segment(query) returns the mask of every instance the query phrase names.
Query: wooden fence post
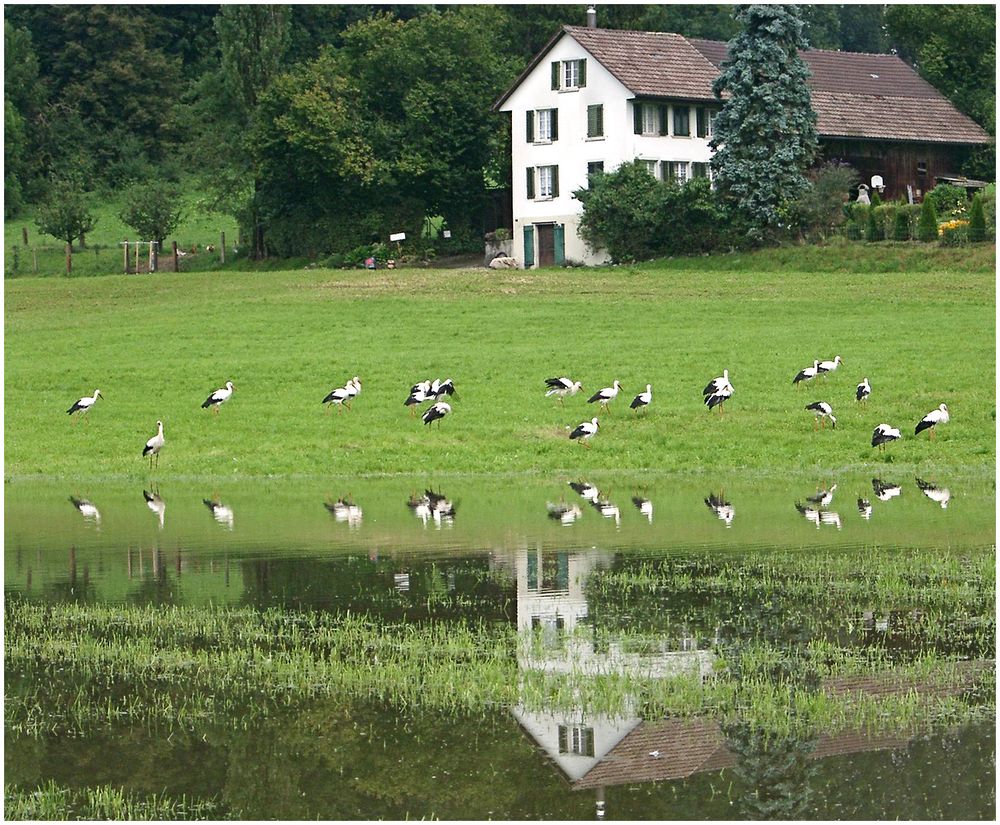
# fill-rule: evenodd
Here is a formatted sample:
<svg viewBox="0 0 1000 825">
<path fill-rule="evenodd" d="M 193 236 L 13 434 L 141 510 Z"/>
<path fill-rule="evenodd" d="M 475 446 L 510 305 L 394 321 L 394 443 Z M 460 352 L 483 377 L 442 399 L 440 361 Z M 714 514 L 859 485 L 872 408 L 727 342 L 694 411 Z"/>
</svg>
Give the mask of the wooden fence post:
<svg viewBox="0 0 1000 825">
<path fill-rule="evenodd" d="M 178 246 L 176 240 L 172 242 L 173 268 L 175 272 L 179 272 L 178 261 Z"/>
<path fill-rule="evenodd" d="M 135 274 L 139 274 L 139 247 L 141 242 L 137 240 L 135 245 L 134 266 L 134 270 Z"/>
<path fill-rule="evenodd" d="M 149 241 L 149 271 L 151 274 L 157 271 L 158 259 L 158 241 Z"/>
<path fill-rule="evenodd" d="M 72 253 L 72 247 L 71 243 L 66 243 L 66 270 L 67 274 L 71 274 L 72 261 L 71 257 Z"/>
<path fill-rule="evenodd" d="M 225 264 L 226 247 L 225 244 L 225 235 L 224 231 L 220 233 L 220 263 Z"/>
<path fill-rule="evenodd" d="M 124 274 L 129 274 L 129 243 L 128 239 L 126 239 L 119 244 L 123 246 L 124 255 L 123 262 L 123 270 Z"/>
<path fill-rule="evenodd" d="M 33 247 L 32 249 L 33 267 L 33 272 L 36 273 L 38 272 L 37 255 L 37 249 Z"/>
<path fill-rule="evenodd" d="M 28 237 L 28 230 L 25 225 L 22 229 L 22 237 L 24 246 L 28 246 L 29 242 Z"/>
</svg>

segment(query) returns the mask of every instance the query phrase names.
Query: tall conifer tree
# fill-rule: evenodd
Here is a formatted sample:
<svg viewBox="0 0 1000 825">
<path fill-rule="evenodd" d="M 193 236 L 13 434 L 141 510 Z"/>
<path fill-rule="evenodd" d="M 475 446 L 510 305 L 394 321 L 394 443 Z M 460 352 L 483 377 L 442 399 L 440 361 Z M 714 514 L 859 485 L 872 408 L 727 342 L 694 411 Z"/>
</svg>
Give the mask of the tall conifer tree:
<svg viewBox="0 0 1000 825">
<path fill-rule="evenodd" d="M 736 17 L 743 29 L 729 44 L 729 52 L 712 90 L 725 103 L 715 122 L 712 146 L 715 151 L 712 163 L 718 189 L 745 225 L 749 241 L 757 243 L 764 241 L 780 227 L 785 204 L 795 199 L 808 185 L 805 174 L 817 151 L 816 115 L 811 106 L 807 67 L 797 50 L 806 47 L 801 16 L 797 5 L 737 5 Z"/>
</svg>

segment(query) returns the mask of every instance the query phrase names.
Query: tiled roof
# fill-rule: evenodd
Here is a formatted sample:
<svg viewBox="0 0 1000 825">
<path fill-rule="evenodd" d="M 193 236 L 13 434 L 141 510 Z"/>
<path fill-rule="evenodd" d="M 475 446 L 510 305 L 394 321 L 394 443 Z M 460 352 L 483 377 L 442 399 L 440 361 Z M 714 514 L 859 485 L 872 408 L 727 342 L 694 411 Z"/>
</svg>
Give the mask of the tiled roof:
<svg viewBox="0 0 1000 825">
<path fill-rule="evenodd" d="M 812 93 L 812 105 L 818 116 L 817 130 L 821 136 L 955 143 L 989 143 L 990 137 L 979 125 L 963 114 L 901 59 L 894 55 L 841 52 L 809 49 L 800 52 L 811 72 L 809 83 Z M 689 38 L 689 42 L 717 68 L 726 57 L 728 47 L 726 42 Z"/>
<path fill-rule="evenodd" d="M 671 33 L 600 29 L 587 27 L 565 26 L 564 31 L 573 37 L 628 89 L 637 95 L 658 96 L 698 100 L 715 100 L 711 85 L 718 73 L 717 68 L 707 59 L 683 36 Z"/>
<path fill-rule="evenodd" d="M 957 109 L 901 59 L 894 55 L 809 50 L 800 52 L 811 71 L 812 105 L 818 116 L 817 128 L 821 137 L 836 137 L 966 144 L 988 143 L 992 140 L 985 130 Z M 544 47 L 508 91 L 493 106 L 497 110 L 528 73 L 533 70 L 562 35 L 569 34 L 633 94 L 637 96 L 713 102 L 712 84 L 729 47 L 726 42 L 683 37 L 677 34 L 564 26 Z"/>
</svg>

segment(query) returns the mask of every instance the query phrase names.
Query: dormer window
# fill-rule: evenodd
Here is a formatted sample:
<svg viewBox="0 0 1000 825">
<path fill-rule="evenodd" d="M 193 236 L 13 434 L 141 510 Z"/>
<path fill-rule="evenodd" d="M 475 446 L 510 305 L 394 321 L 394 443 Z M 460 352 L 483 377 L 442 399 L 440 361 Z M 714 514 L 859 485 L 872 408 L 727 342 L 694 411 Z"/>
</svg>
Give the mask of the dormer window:
<svg viewBox="0 0 1000 825">
<path fill-rule="evenodd" d="M 586 87 L 586 59 L 573 59 L 575 60 L 555 61 L 551 63 L 551 89 L 565 91 Z"/>
</svg>

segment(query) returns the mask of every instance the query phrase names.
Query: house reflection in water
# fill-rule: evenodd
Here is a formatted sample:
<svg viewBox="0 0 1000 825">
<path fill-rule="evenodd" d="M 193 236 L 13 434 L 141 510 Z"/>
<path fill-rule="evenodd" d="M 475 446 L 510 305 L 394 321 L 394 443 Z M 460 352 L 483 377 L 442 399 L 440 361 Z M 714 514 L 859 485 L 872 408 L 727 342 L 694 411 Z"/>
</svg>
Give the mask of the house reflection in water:
<svg viewBox="0 0 1000 825">
<path fill-rule="evenodd" d="M 521 672 L 532 670 L 554 673 L 579 673 L 593 675 L 626 672 L 657 677 L 697 673 L 703 678 L 710 672 L 713 654 L 706 650 L 697 651 L 694 637 L 685 635 L 673 640 L 665 639 L 655 648 L 632 653 L 616 642 L 598 642 L 586 627 L 588 608 L 584 590 L 588 576 L 596 569 L 610 567 L 615 554 L 597 549 L 584 551 L 549 550 L 538 547 L 519 549 L 515 561 L 518 631 L 540 633 L 540 645 L 523 645 L 518 655 Z M 511 710 L 519 722 L 558 766 L 571 782 L 583 781 L 642 720 L 631 706 L 618 718 L 602 714 L 585 714 L 581 708 L 557 712 L 530 710 L 520 703 Z"/>
<path fill-rule="evenodd" d="M 680 780 L 702 772 L 717 771 L 737 765 L 739 758 L 730 748 L 718 720 L 711 718 L 641 720 L 634 706 L 627 706 L 620 716 L 586 713 L 582 707 L 557 711 L 538 711 L 519 704 L 511 710 L 516 719 L 566 777 L 573 791 L 593 791 L 598 819 L 606 815 L 606 791 L 609 787 L 648 782 Z M 598 643 L 586 627 L 588 608 L 584 588 L 591 572 L 611 565 L 615 554 L 595 549 L 584 551 L 548 550 L 540 547 L 518 549 L 515 559 L 518 628 L 522 635 L 534 631 L 536 644 L 522 645 L 517 658 L 520 672 L 596 674 L 629 673 L 660 678 L 697 674 L 703 680 L 710 674 L 715 656 L 712 650 L 698 650 L 694 636 L 685 633 L 634 653 L 611 641 Z M 946 686 L 889 673 L 824 679 L 820 688 L 829 695 L 883 696 L 917 693 L 958 694 L 994 668 L 992 662 L 980 660 L 955 663 L 963 678 Z M 850 731 L 820 737 L 807 745 L 809 760 L 908 746 L 907 736 L 870 736 Z M 718 629 L 711 645 L 718 644 Z"/>
</svg>

